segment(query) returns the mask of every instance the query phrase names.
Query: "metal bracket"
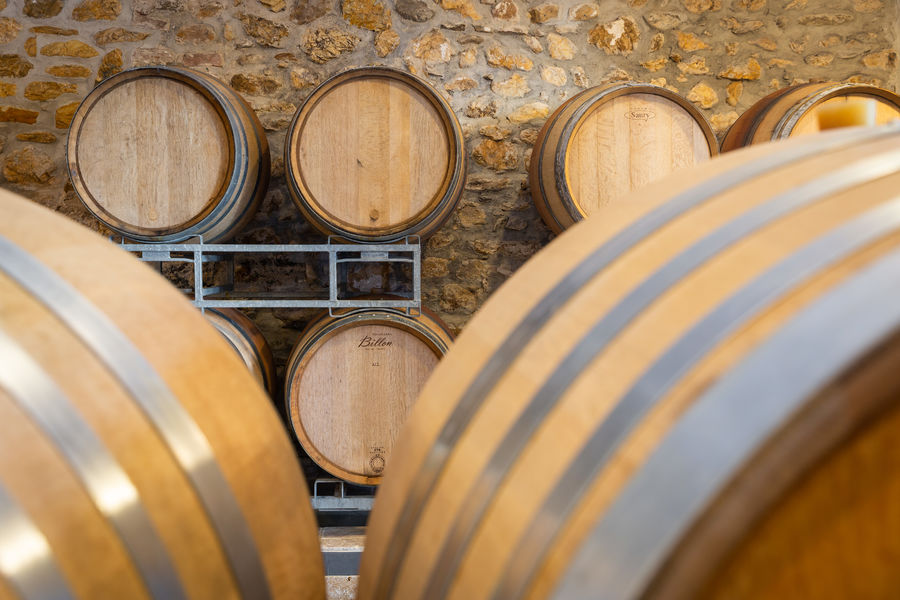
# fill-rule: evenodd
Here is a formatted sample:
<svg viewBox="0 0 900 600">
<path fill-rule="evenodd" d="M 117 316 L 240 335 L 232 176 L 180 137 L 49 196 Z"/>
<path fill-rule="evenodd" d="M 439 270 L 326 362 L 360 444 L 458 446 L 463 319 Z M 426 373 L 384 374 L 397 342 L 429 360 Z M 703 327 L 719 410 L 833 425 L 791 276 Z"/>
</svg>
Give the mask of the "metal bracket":
<svg viewBox="0 0 900 600">
<path fill-rule="evenodd" d="M 420 315 L 421 301 L 421 243 L 418 236 L 409 236 L 397 242 L 374 244 L 339 243 L 329 238 L 326 244 L 206 244 L 198 235 L 193 243 L 133 243 L 120 240 L 119 245 L 145 262 L 162 263 L 193 263 L 193 287 L 181 290 L 192 298 L 192 303 L 201 310 L 208 308 L 326 308 L 330 311 L 353 308 L 377 308 L 398 310 L 412 316 Z M 298 293 L 288 297 L 265 292 L 243 293 L 235 291 L 234 257 L 244 254 L 328 254 L 328 298 L 301 297 Z M 374 299 L 340 298 L 337 265 L 349 263 L 406 263 L 412 266 L 411 294 L 394 294 L 402 297 L 395 299 Z M 221 262 L 226 264 L 226 281 L 223 285 L 206 286 L 203 276 L 203 264 Z"/>
<path fill-rule="evenodd" d="M 345 496 L 345 482 L 339 479 L 323 478 L 321 479 L 316 479 L 313 484 L 312 506 L 315 511 L 357 511 L 370 512 L 374 501 L 374 496 Z M 340 494 L 322 495 L 318 494 L 320 485 L 335 485 L 335 491 Z"/>
</svg>

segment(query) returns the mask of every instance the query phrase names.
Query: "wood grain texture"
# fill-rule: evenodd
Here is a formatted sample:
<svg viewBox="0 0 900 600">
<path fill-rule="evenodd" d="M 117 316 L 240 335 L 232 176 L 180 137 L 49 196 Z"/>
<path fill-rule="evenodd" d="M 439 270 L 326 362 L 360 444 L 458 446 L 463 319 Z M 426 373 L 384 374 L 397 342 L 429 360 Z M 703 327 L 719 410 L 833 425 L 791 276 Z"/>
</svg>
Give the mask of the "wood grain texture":
<svg viewBox="0 0 900 600">
<path fill-rule="evenodd" d="M 636 93 L 615 98 L 599 106 L 582 120 L 569 142 L 565 157 L 566 184 L 576 204 L 585 216 L 596 214 L 612 202 L 619 201 L 629 193 L 673 172 L 708 160 L 711 154 L 702 126 L 683 108 L 665 98 L 649 94 Z"/>
<path fill-rule="evenodd" d="M 286 369 L 286 402 L 295 434 L 311 458 L 330 473 L 355 483 L 376 484 L 380 482 L 395 440 L 422 387 L 450 343 L 450 337 L 444 325 L 433 315 L 426 313 L 416 319 L 378 311 L 364 311 L 336 319 L 323 317 L 311 324 L 298 340 Z"/>
<path fill-rule="evenodd" d="M 292 196 L 309 220 L 321 230 L 371 240 L 414 233 L 424 235 L 436 228 L 461 194 L 464 165 L 461 131 L 455 117 L 441 97 L 426 83 L 407 74 L 384 68 L 365 68 L 343 73 L 327 81 L 314 91 L 299 110 L 288 132 L 285 151 L 286 170 Z"/>
<path fill-rule="evenodd" d="M 252 320 L 238 310 L 229 308 L 213 309 L 207 309 L 203 312 L 208 322 L 213 325 L 228 342 L 239 356 L 251 374 L 270 396 L 274 394 L 276 384 L 274 358 L 271 350 L 262 333 Z"/>
<path fill-rule="evenodd" d="M 900 493 L 898 432 L 900 413 L 894 401 L 898 391 L 896 373 L 900 350 L 896 340 L 890 340 L 855 370 L 851 377 L 821 394 L 841 409 L 847 421 L 866 413 L 866 405 L 878 402 L 883 408 L 867 415 L 855 431 L 850 431 L 841 442 L 762 513 L 734 548 L 714 548 L 714 544 L 702 539 L 696 545 L 726 556 L 714 571 L 698 569 L 706 577 L 705 589 L 697 587 L 697 597 L 723 599 L 798 597 L 831 599 L 850 598 L 891 598 L 900 588 L 900 575 L 894 567 L 900 544 L 895 533 L 900 525 Z M 771 457 L 769 466 L 752 475 L 776 483 L 784 456 Z M 653 592 L 657 598 L 666 598 L 665 585 L 683 585 L 683 574 L 671 573 Z M 724 528 L 714 522 L 703 529 Z"/>
<path fill-rule="evenodd" d="M 900 553 L 898 537 L 884 532 L 896 532 L 900 526 L 897 508 L 900 503 L 900 479 L 893 475 L 898 471 L 900 411 L 895 410 L 859 434 L 804 479 L 732 554 L 704 591 L 704 597 L 737 599 L 786 597 L 802 590 L 808 598 L 892 598 L 900 587 L 900 572 L 886 562 Z M 822 564 L 842 564 L 842 569 L 821 569 Z"/>
<path fill-rule="evenodd" d="M 202 234 L 205 241 L 222 241 L 235 234 L 253 215 L 266 190 L 270 167 L 267 138 L 254 112 L 237 93 L 208 75 L 187 69 L 168 67 L 149 67 L 127 70 L 104 81 L 87 96 L 73 118 L 67 145 L 67 161 L 74 188 L 88 209 L 109 227 L 125 236 L 145 241 L 171 241 Z"/>
<path fill-rule="evenodd" d="M 328 200 L 324 208 L 330 216 L 355 227 L 379 227 L 412 219 L 422 211 L 440 190 L 448 167 L 449 142 L 439 115 L 425 97 L 411 94 L 408 86 L 389 80 L 374 79 L 353 81 L 334 89 L 311 109 L 298 149 L 299 165 L 307 186 L 319 198 Z"/>
<path fill-rule="evenodd" d="M 743 237 L 664 289 L 654 301 L 637 313 L 584 368 L 574 374 L 558 396 L 543 396 L 547 411 L 533 429 L 512 429 L 527 407 L 588 331 L 624 301 L 645 280 L 682 252 L 736 218 L 787 191 L 860 160 L 895 152 L 900 132 L 826 151 L 822 141 L 796 140 L 751 148 L 658 181 L 606 210 L 604 219 L 591 219 L 561 236 L 525 265 L 477 314 L 426 384 L 397 443 L 391 467 L 375 501 L 360 573 L 360 600 L 447 598 L 471 600 L 492 598 L 505 577 L 523 577 L 527 599 L 549 598 L 588 534 L 627 483 L 695 399 L 806 306 L 900 244 L 897 230 L 858 250 L 764 306 L 756 317 L 715 345 L 673 383 L 623 436 L 605 464 L 580 492 L 566 487 L 568 507 L 558 524 L 548 520 L 553 539 L 537 549 L 538 564 L 524 574 L 515 570 L 534 542 L 535 519 L 545 511 L 551 494 L 590 436 L 640 377 L 703 317 L 756 278 L 815 239 L 895 197 L 900 175 L 896 173 L 836 191 Z M 514 348 L 508 348 L 496 384 L 478 396 L 471 420 L 450 421 L 461 399 L 500 347 L 516 331 L 525 316 L 582 261 L 634 223 L 670 199 L 727 172 L 732 186 L 678 217 L 625 252 L 576 290 Z M 793 153 L 803 148 L 820 153 L 794 162 L 787 158 L 745 182 L 733 176 L 730 171 L 775 152 Z M 865 565 L 872 577 L 890 579 L 886 565 L 897 563 L 892 544 L 873 538 L 868 553 L 884 547 L 889 553 L 883 561 Z M 486 471 L 501 443 L 517 442 L 511 465 L 501 474 Z M 839 379 L 835 393 L 852 394 L 869 375 L 864 367 Z M 696 581 L 678 580 L 660 598 L 697 597 Z M 728 554 L 698 543 L 697 553 L 707 561 L 711 578 Z M 433 456 L 430 450 L 446 427 L 460 433 L 453 446 Z M 413 490 L 434 471 L 439 474 L 417 504 L 406 504 Z M 822 558 L 815 567 L 853 578 L 840 561 Z M 480 518 L 469 522 L 472 495 L 486 494 Z M 409 536 L 399 534 L 412 510 L 422 510 Z M 809 598 L 802 586 L 788 586 L 779 597 Z M 442 550 L 451 538 L 464 540 L 457 554 L 443 556 Z M 445 592 L 435 594 L 432 585 L 452 567 Z M 844 140 L 845 132 L 822 134 L 821 140 Z M 459 538 L 461 523 L 475 523 L 469 534 Z M 738 532 L 741 540 L 754 535 L 752 525 Z M 890 509 L 885 518 L 895 519 L 896 509 Z M 750 505 L 761 495 L 749 494 Z M 888 384 L 870 389 L 893 389 Z M 859 510 L 854 518 L 868 518 Z"/>
<path fill-rule="evenodd" d="M 602 213 L 605 208 L 623 200 L 629 193 L 673 172 L 707 160 L 719 151 L 710 125 L 690 102 L 666 89 L 650 85 L 612 84 L 590 89 L 575 96 L 558 108 L 545 123 L 535 144 L 529 171 L 530 188 L 536 208 L 547 225 L 558 233 L 589 216 Z"/>
<path fill-rule="evenodd" d="M 376 456 L 384 457 L 384 452 L 389 449 L 425 381 L 437 363 L 438 358 L 426 344 L 411 334 L 392 328 L 362 325 L 339 333 L 323 344 L 307 362 L 296 390 L 301 424 L 313 447 L 342 470 L 367 475 L 384 466 Z M 371 340 L 383 340 L 392 345 L 385 347 L 364 345 Z M 369 465 L 373 459 L 377 464 Z"/>
<path fill-rule="evenodd" d="M 191 86 L 173 80 L 143 78 L 115 87 L 98 101 L 86 117 L 79 133 L 79 164 L 84 182 L 101 208 L 129 225 L 141 228 L 166 229 L 182 225 L 204 211 L 226 184 L 229 165 L 228 135 L 214 106 Z"/>
<path fill-rule="evenodd" d="M 315 523 L 301 471 L 276 412 L 228 344 L 172 286 L 128 254 L 68 220 L 4 191 L 0 191 L 0 233 L 65 279 L 114 323 L 154 368 L 205 436 L 256 542 L 273 597 L 321 599 L 324 595 L 323 570 Z M 214 528 L 183 470 L 161 436 L 119 380 L 109 370 L 62 321 L 11 279 L 0 273 L 0 327 L 40 363 L 132 481 L 191 599 L 237 598 L 239 593 Z M 0 426 L 0 476 L 12 495 L 26 508 L 48 539 L 65 576 L 80 597 L 141 598 L 147 595 L 124 548 L 60 453 L 7 396 L 0 394 L 0 410 L 5 418 Z"/>
<path fill-rule="evenodd" d="M 863 99 L 876 100 L 876 126 L 900 119 L 900 97 L 892 92 L 870 85 L 854 84 L 820 83 L 816 84 L 800 84 L 779 90 L 761 99 L 742 114 L 726 133 L 721 144 L 722 153 L 748 145 L 820 132 L 816 111 L 819 106 Z M 780 126 L 788 119 L 786 126 Z"/>
</svg>

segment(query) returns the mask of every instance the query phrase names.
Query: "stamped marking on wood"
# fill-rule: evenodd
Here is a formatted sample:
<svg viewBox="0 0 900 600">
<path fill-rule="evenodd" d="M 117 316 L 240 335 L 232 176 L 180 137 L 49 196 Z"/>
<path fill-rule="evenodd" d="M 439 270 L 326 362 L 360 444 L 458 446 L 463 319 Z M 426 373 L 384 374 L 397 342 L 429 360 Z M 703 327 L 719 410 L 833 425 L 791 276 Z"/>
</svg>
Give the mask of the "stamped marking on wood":
<svg viewBox="0 0 900 600">
<path fill-rule="evenodd" d="M 358 348 L 368 348 L 375 349 L 388 347 L 393 345 L 390 339 L 391 333 L 387 332 L 382 332 L 380 333 L 374 333 L 371 335 L 365 335 L 359 342 Z"/>
<path fill-rule="evenodd" d="M 635 107 L 625 113 L 625 117 L 630 120 L 643 121 L 648 121 L 655 118 L 656 114 L 648 107 Z"/>
<path fill-rule="evenodd" d="M 383 472 L 386 463 L 385 459 L 386 449 L 382 446 L 373 446 L 370 450 L 370 454 L 369 467 L 374 474 L 379 475 Z"/>
</svg>

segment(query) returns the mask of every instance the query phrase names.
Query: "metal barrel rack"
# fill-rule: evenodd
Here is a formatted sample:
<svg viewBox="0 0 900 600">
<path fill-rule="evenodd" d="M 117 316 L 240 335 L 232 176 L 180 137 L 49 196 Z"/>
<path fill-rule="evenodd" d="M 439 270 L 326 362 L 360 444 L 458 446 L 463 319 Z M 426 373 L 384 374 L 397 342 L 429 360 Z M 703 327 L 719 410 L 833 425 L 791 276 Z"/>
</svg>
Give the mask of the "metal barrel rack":
<svg viewBox="0 0 900 600">
<path fill-rule="evenodd" d="M 362 308 L 392 309 L 412 315 L 418 314 L 421 307 L 421 245 L 418 236 L 412 236 L 393 243 L 365 244 L 333 242 L 330 237 L 325 244 L 204 244 L 201 237 L 190 243 L 143 243 L 119 242 L 122 248 L 137 255 L 143 262 L 161 263 L 193 263 L 193 286 L 182 290 L 190 297 L 193 304 L 202 310 L 206 308 L 327 308 L 330 312 L 341 309 Z M 235 291 L 235 256 L 253 254 L 269 256 L 279 254 L 309 254 L 328 255 L 328 297 L 303 297 L 298 293 Z M 338 271 L 339 265 L 352 263 L 403 263 L 411 265 L 412 272 L 409 296 L 393 299 L 341 298 Z M 226 282 L 208 286 L 204 280 L 203 264 L 222 262 L 226 267 Z"/>
</svg>

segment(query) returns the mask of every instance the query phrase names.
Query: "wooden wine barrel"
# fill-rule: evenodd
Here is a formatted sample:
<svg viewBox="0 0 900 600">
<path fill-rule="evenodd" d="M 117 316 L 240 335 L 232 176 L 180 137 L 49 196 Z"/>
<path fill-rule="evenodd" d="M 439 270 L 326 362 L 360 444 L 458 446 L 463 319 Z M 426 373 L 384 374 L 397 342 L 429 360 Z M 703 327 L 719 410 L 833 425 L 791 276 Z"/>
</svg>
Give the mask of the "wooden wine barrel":
<svg viewBox="0 0 900 600">
<path fill-rule="evenodd" d="M 588 216 L 594 215 L 623 200 L 629 193 L 673 172 L 707 160 L 718 153 L 718 145 L 710 124 L 692 103 L 670 90 L 649 84 L 618 83 L 592 88 L 578 94 L 559 107 L 546 121 L 535 143 L 529 168 L 529 180 L 532 198 L 542 219 L 554 232 L 559 233 Z"/>
<path fill-rule="evenodd" d="M 820 128 L 817 113 L 818 108 L 834 106 L 861 100 L 871 100 L 875 102 L 875 125 L 881 125 L 900 118 L 900 96 L 888 90 L 865 84 L 811 83 L 786 87 L 771 93 L 754 104 L 733 123 L 722 140 L 721 151 L 726 152 L 749 145 L 819 132 Z"/>
<path fill-rule="evenodd" d="M 151 598 L 157 600 L 324 598 L 324 575 L 315 522 L 301 470 L 276 411 L 228 345 L 177 290 L 137 260 L 82 227 L 27 200 L 0 189 L 0 413 L 0 596 L 23 598 Z"/>
<path fill-rule="evenodd" d="M 206 241 L 222 241 L 236 234 L 252 217 L 266 192 L 270 171 L 270 159 L 267 139 L 257 116 L 238 93 L 209 75 L 189 69 L 159 66 L 130 69 L 106 79 L 87 95 L 72 118 L 67 144 L 67 164 L 73 187 L 87 208 L 106 226 L 126 237 L 143 241 L 177 241 L 200 235 Z"/>
<path fill-rule="evenodd" d="M 386 67 L 366 67 L 343 72 L 327 80 L 313 91 L 294 116 L 285 139 L 285 170 L 291 197 L 309 222 L 321 232 L 357 241 L 372 242 L 396 240 L 408 235 L 428 236 L 438 229 L 455 207 L 464 187 L 466 159 L 461 128 L 448 102 L 426 82 L 405 72 Z"/>
<path fill-rule="evenodd" d="M 900 520 L 900 310 L 895 294 L 900 269 L 900 124 L 878 128 L 856 128 L 745 149 L 664 179 L 635 194 L 602 219 L 590 219 L 562 235 L 520 269 L 476 314 L 427 382 L 403 430 L 370 518 L 360 574 L 360 600 L 663 598 L 891 598 L 900 587 L 900 539 L 893 524 Z"/>
<path fill-rule="evenodd" d="M 400 428 L 426 380 L 452 342 L 451 334 L 437 316 L 424 309 L 418 318 L 383 309 L 363 309 L 342 312 L 332 318 L 326 311 L 305 329 L 295 346 L 286 366 L 285 383 L 286 410 L 298 441 L 313 460 L 329 473 L 353 483 L 368 485 L 379 485 Z"/>
<path fill-rule="evenodd" d="M 223 336 L 237 353 L 249 371 L 258 382 L 270 395 L 274 394 L 276 385 L 274 359 L 272 352 L 262 333 L 252 320 L 237 309 L 223 308 L 207 308 L 204 313 L 206 318 Z"/>
</svg>

